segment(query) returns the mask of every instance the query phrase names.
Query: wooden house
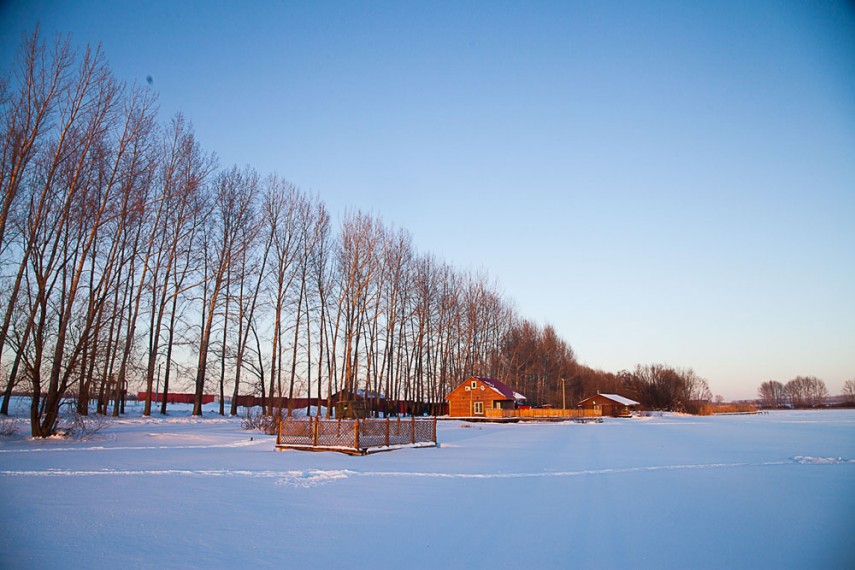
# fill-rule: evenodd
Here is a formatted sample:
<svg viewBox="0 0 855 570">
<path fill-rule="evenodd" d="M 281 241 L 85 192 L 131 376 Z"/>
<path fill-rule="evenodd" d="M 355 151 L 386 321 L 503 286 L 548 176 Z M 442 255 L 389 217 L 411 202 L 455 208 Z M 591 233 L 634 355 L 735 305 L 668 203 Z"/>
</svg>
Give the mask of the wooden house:
<svg viewBox="0 0 855 570">
<path fill-rule="evenodd" d="M 520 404 L 525 402 L 526 398 L 498 380 L 473 376 L 467 379 L 445 397 L 448 404 L 448 415 L 452 417 L 475 417 L 484 416 L 486 409 L 514 409 Z"/>
<path fill-rule="evenodd" d="M 639 402 L 630 399 L 616 394 L 601 394 L 599 393 L 583 400 L 577 404 L 577 408 L 595 411 L 599 410 L 602 416 L 621 417 L 630 417 L 632 408 L 639 405 Z"/>
</svg>

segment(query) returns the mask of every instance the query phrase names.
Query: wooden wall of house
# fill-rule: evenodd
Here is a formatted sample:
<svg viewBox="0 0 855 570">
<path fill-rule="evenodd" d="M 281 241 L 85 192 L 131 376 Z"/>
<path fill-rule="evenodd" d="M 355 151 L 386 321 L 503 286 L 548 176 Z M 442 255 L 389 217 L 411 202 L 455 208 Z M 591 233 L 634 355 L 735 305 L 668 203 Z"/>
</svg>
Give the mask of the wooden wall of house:
<svg viewBox="0 0 855 570">
<path fill-rule="evenodd" d="M 513 402 L 507 401 L 508 407 L 503 405 L 506 401 L 498 399 L 501 397 L 492 390 L 480 390 L 466 391 L 462 386 L 452 392 L 448 397 L 448 415 L 452 417 L 468 417 L 479 414 L 473 414 L 474 402 L 482 402 L 484 409 L 503 407 L 510 409 L 514 408 Z"/>
<path fill-rule="evenodd" d="M 471 391 L 465 391 L 462 387 L 454 391 L 449 395 L 448 400 L 449 415 L 453 417 L 466 417 L 473 416 L 474 402 L 482 402 L 485 409 L 493 407 L 494 398 L 492 394 L 478 390 Z"/>
<path fill-rule="evenodd" d="M 589 410 L 593 410 L 596 408 L 600 408 L 602 417 L 618 417 L 623 414 L 628 410 L 627 406 L 603 398 L 602 400 L 598 400 L 598 406 L 594 406 L 590 401 L 578 406 L 582 409 Z"/>
</svg>

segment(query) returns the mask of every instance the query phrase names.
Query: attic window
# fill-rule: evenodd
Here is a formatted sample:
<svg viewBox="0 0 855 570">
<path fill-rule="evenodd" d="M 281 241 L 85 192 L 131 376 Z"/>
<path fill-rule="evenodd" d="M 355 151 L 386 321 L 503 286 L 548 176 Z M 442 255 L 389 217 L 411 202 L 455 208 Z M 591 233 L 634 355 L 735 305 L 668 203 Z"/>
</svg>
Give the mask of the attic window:
<svg viewBox="0 0 855 570">
<path fill-rule="evenodd" d="M 472 381 L 471 384 L 471 388 L 473 389 L 477 389 L 478 386 L 477 381 Z"/>
</svg>

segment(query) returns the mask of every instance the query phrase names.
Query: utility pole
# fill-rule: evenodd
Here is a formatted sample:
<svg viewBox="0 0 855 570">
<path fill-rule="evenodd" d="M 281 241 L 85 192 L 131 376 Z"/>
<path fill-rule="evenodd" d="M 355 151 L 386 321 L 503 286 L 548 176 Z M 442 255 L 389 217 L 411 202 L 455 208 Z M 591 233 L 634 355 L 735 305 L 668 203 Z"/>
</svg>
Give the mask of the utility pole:
<svg viewBox="0 0 855 570">
<path fill-rule="evenodd" d="M 562 386 L 562 410 L 566 410 L 566 403 L 565 390 L 566 380 L 563 378 L 561 378 Z"/>
</svg>

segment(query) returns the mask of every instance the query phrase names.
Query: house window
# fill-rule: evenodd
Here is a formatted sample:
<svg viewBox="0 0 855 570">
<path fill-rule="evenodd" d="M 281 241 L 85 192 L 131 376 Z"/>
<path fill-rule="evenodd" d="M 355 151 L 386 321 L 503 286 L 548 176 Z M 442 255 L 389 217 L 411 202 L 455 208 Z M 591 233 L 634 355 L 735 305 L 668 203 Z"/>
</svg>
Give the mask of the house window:
<svg viewBox="0 0 855 570">
<path fill-rule="evenodd" d="M 479 402 L 474 402 L 474 414 L 478 414 L 480 415 L 484 413 L 484 406 L 482 401 L 477 401 Z"/>
<path fill-rule="evenodd" d="M 477 381 L 472 381 L 471 384 L 471 388 L 473 389 L 477 389 L 478 386 Z"/>
</svg>

